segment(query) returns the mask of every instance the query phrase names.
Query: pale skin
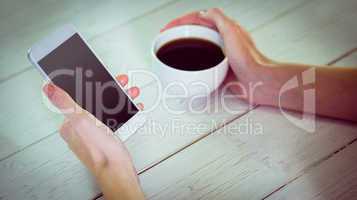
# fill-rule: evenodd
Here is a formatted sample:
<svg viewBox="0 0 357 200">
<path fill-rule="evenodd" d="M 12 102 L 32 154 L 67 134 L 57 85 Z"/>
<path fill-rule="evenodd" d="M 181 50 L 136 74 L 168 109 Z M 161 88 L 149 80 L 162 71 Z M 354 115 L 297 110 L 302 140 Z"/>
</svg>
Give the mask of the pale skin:
<svg viewBox="0 0 357 200">
<path fill-rule="evenodd" d="M 260 82 L 262 84 L 254 88 L 252 97 L 242 95 L 243 98 L 252 104 L 266 105 L 275 107 L 279 106 L 279 92 L 284 84 L 289 80 L 295 76 L 301 76 L 302 72 L 311 69 L 315 69 L 315 81 L 314 85 L 316 93 L 316 111 L 308 110 L 303 110 L 303 88 L 296 88 L 285 93 L 282 97 L 280 106 L 285 109 L 300 111 L 312 112 L 318 115 L 352 121 L 357 121 L 357 107 L 354 102 L 357 102 L 357 68 L 350 67 L 318 66 L 313 66 L 301 64 L 278 62 L 266 57 L 256 47 L 248 32 L 235 21 L 223 14 L 222 10 L 218 9 L 211 9 L 206 12 L 194 12 L 174 20 L 167 25 L 163 30 L 177 26 L 187 24 L 195 24 L 207 26 L 217 30 L 223 36 L 225 47 L 225 52 L 227 57 L 232 71 L 227 78 L 226 82 L 236 81 L 240 85 L 230 89 L 240 95 L 243 87 L 249 93 L 249 84 L 253 85 Z"/>
<path fill-rule="evenodd" d="M 258 104 L 278 107 L 279 103 L 278 94 L 284 84 L 292 78 L 313 67 L 315 71 L 315 78 L 314 85 L 316 93 L 316 111 L 303 109 L 303 88 L 295 88 L 285 93 L 280 102 L 281 108 L 303 112 L 312 112 L 318 115 L 357 122 L 357 85 L 357 68 L 325 66 L 312 66 L 301 64 L 278 62 L 264 56 L 256 47 L 248 32 L 235 21 L 226 16 L 220 9 L 211 9 L 205 12 L 193 12 L 171 21 L 162 31 L 179 25 L 192 24 L 202 25 L 217 30 L 223 37 L 225 46 L 224 50 L 229 62 L 231 70 L 225 82 L 233 85 L 229 88 L 250 104 Z M 82 109 L 62 90 L 52 84 L 47 84 L 43 90 L 54 105 L 64 112 L 65 120 L 60 129 L 60 133 L 70 148 L 88 169 L 92 172 L 103 192 L 105 199 L 145 199 L 142 191 L 130 156 L 124 144 L 113 136 L 111 130 L 98 121 L 89 113 Z M 252 91 L 253 96 L 241 95 L 243 90 L 249 93 L 249 84 L 262 83 Z M 133 87 L 128 90 L 128 94 L 134 99 L 139 95 L 139 88 Z M 127 83 L 129 78 L 125 75 L 121 75 L 116 78 L 124 87 Z M 68 113 L 68 108 L 76 111 Z M 143 108 L 142 103 L 138 106 Z"/>
<path fill-rule="evenodd" d="M 137 173 L 134 167 L 130 156 L 123 142 L 114 136 L 112 131 L 98 120 L 91 114 L 84 110 L 74 102 L 72 98 L 68 94 L 58 87 L 50 83 L 43 88 L 44 92 L 53 104 L 64 113 L 65 119 L 60 129 L 60 133 L 62 137 L 67 143 L 69 147 L 95 177 L 106 199 L 145 199 L 139 184 Z M 128 94 L 134 99 L 139 95 L 140 91 L 136 86 L 128 89 Z M 125 75 L 120 75 L 116 77 L 121 86 L 126 86 L 129 78 Z M 139 103 L 138 107 L 143 109 L 143 104 Z"/>
</svg>

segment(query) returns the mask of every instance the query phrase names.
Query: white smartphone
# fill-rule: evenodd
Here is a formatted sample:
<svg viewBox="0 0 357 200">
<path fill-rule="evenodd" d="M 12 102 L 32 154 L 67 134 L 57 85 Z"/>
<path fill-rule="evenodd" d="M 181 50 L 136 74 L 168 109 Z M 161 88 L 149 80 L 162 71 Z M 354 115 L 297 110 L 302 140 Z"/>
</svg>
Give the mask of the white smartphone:
<svg viewBox="0 0 357 200">
<path fill-rule="evenodd" d="M 145 117 L 130 97 L 126 94 L 121 86 L 105 67 L 86 42 L 72 25 L 65 25 L 47 37 L 37 43 L 30 48 L 28 52 L 28 57 L 31 62 L 41 73 L 47 81 L 50 81 L 64 90 L 84 109 L 91 113 L 99 120 L 109 127 L 118 136 L 124 141 L 130 137 L 139 128 L 145 123 Z"/>
</svg>

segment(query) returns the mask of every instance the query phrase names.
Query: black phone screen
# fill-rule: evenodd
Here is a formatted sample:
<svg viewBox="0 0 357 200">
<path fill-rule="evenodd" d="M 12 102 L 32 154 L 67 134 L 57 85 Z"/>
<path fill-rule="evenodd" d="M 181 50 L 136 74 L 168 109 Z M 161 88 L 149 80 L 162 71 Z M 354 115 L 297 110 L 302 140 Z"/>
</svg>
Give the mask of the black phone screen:
<svg viewBox="0 0 357 200">
<path fill-rule="evenodd" d="M 81 107 L 91 113 L 115 132 L 119 128 L 139 111 L 137 108 L 127 96 L 103 65 L 82 39 L 79 34 L 76 33 L 63 43 L 39 61 L 39 65 L 48 76 L 54 84 L 66 91 Z"/>
</svg>

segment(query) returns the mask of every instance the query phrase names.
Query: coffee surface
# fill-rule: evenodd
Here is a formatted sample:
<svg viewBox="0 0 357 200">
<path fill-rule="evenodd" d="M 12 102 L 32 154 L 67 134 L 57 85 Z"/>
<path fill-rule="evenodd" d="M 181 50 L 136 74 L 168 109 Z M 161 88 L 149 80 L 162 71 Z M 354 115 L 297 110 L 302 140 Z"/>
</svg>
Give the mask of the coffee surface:
<svg viewBox="0 0 357 200">
<path fill-rule="evenodd" d="M 163 45 L 157 52 L 157 56 L 160 60 L 162 62 L 171 67 L 182 70 L 191 71 L 195 71 L 207 69 L 215 66 L 219 64 L 225 57 L 224 53 L 220 47 L 214 43 L 204 39 L 194 38 L 184 38 L 171 41 Z"/>
</svg>

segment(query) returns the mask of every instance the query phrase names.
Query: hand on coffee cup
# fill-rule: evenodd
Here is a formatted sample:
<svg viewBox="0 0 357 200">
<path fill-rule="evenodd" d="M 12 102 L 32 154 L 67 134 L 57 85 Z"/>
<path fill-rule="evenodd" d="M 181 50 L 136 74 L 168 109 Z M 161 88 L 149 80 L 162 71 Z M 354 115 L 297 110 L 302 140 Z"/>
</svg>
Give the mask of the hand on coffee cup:
<svg viewBox="0 0 357 200">
<path fill-rule="evenodd" d="M 174 95 L 180 94 L 180 98 L 187 99 L 189 98 L 204 97 L 208 95 L 213 91 L 218 88 L 225 78 L 228 70 L 228 62 L 223 50 L 223 40 L 217 31 L 208 28 L 204 26 L 194 25 L 185 25 L 171 28 L 160 33 L 153 42 L 152 51 L 153 61 L 152 65 L 164 89 L 164 93 L 170 93 Z"/>
<path fill-rule="evenodd" d="M 224 51 L 231 69 L 232 69 L 233 73 L 229 72 L 225 82 L 229 82 L 238 80 L 240 84 L 233 84 L 230 88 L 233 92 L 240 93 L 242 92 L 242 87 L 245 87 L 245 92 L 249 92 L 249 84 L 254 84 L 264 79 L 263 65 L 265 66 L 269 63 L 273 62 L 262 54 L 256 47 L 251 37 L 247 31 L 236 22 L 224 14 L 222 10 L 217 8 L 213 8 L 206 11 L 194 12 L 187 14 L 172 21 L 165 26 L 161 31 L 164 32 L 175 27 L 191 24 L 203 26 L 216 30 L 219 32 L 223 39 L 224 47 Z M 252 99 L 248 99 L 248 95 L 239 96 L 244 98 L 252 103 L 254 103 Z"/>
</svg>

